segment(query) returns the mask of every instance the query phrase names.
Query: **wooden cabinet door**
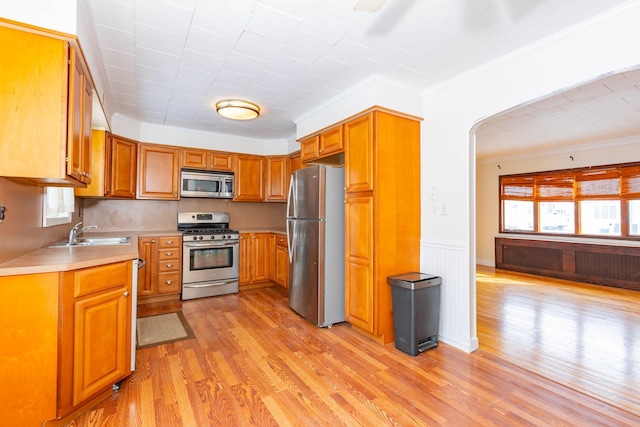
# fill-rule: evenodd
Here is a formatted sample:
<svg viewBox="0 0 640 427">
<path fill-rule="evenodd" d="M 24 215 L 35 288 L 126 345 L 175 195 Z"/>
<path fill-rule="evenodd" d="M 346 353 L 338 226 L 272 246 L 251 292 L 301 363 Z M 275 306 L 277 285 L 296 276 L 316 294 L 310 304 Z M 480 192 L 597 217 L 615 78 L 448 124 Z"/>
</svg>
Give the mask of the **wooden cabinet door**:
<svg viewBox="0 0 640 427">
<path fill-rule="evenodd" d="M 264 160 L 261 156 L 247 155 L 235 155 L 235 192 L 234 201 L 263 201 L 264 197 L 264 178 L 263 168 Z"/>
<path fill-rule="evenodd" d="M 131 333 L 129 320 L 131 310 L 129 292 L 131 287 L 125 286 L 105 292 L 93 294 L 88 297 L 78 300 L 75 305 L 74 333 L 73 406 L 77 405 L 99 392 L 109 388 L 115 383 L 130 373 L 130 360 Z"/>
<path fill-rule="evenodd" d="M 91 140 L 92 136 L 92 99 L 93 97 L 92 90 L 85 75 L 83 75 L 83 87 L 82 118 L 82 129 L 81 152 L 81 168 L 85 177 L 84 182 L 90 185 L 92 176 L 92 144 Z M 97 172 L 102 169 L 97 169 L 96 172 Z"/>
<path fill-rule="evenodd" d="M 287 179 L 289 175 L 287 165 L 287 156 L 278 156 L 276 157 L 266 157 L 266 170 L 267 174 L 266 183 L 266 201 L 277 202 L 286 202 L 289 181 Z"/>
<path fill-rule="evenodd" d="M 297 152 L 289 156 L 289 175 L 294 172 L 302 168 L 303 166 L 300 152 Z M 288 184 L 289 177 L 287 177 L 287 182 Z"/>
<path fill-rule="evenodd" d="M 179 175 L 180 171 L 179 164 L 179 147 L 162 146 L 150 144 L 140 144 L 138 154 L 138 167 L 139 171 L 138 184 L 138 190 L 137 199 L 179 200 Z"/>
<path fill-rule="evenodd" d="M 157 279 L 157 243 L 156 238 L 144 237 L 140 237 L 138 240 L 138 250 L 140 258 L 145 261 L 145 265 L 138 270 L 138 288 L 137 293 L 138 297 L 144 297 L 156 295 Z"/>
<path fill-rule="evenodd" d="M 186 149 L 182 149 L 182 166 L 186 168 L 199 169 L 206 169 L 207 165 L 207 151 L 198 149 L 184 148 Z"/>
<path fill-rule="evenodd" d="M 91 183 L 85 188 L 76 187 L 74 190 L 75 196 L 82 197 L 108 197 L 110 194 L 110 136 L 105 130 L 94 129 L 90 130 L 92 134 L 90 142 L 91 144 Z"/>
<path fill-rule="evenodd" d="M 302 163 L 313 160 L 317 158 L 319 154 L 319 136 L 315 136 L 310 138 L 302 141 L 300 143 L 301 148 L 300 153 Z"/>
<path fill-rule="evenodd" d="M 287 289 L 289 286 L 289 254 L 287 244 L 287 238 L 284 236 L 276 235 L 275 260 L 275 266 L 274 279 L 275 283 Z"/>
<path fill-rule="evenodd" d="M 343 149 L 343 143 L 342 126 L 340 125 L 328 130 L 324 132 L 319 135 L 319 148 L 318 152 L 320 157 L 331 154 L 339 152 Z"/>
<path fill-rule="evenodd" d="M 82 125 L 82 108 L 84 87 L 83 86 L 83 71 L 81 65 L 77 59 L 74 48 L 69 48 L 69 86 L 67 128 L 67 175 L 71 176 L 79 181 L 84 182 L 82 159 L 82 134 L 83 130 Z"/>
<path fill-rule="evenodd" d="M 111 197 L 124 198 L 135 198 L 137 178 L 137 143 L 133 141 L 114 136 L 111 138 L 110 163 L 110 167 L 111 171 L 110 176 L 110 193 Z"/>
<path fill-rule="evenodd" d="M 273 235 L 270 233 L 255 233 L 251 235 L 252 245 L 252 282 L 258 282 L 267 281 L 272 278 L 273 252 Z"/>
<path fill-rule="evenodd" d="M 251 257 L 252 253 L 252 241 L 251 234 L 247 233 L 240 233 L 239 252 L 239 284 L 247 284 L 251 283 L 252 279 L 251 270 L 252 261 Z"/>
<path fill-rule="evenodd" d="M 233 171 L 232 155 L 229 153 L 217 152 L 213 151 L 208 153 L 208 168 L 212 170 L 219 171 Z"/>
<path fill-rule="evenodd" d="M 373 112 L 362 117 L 353 120 L 344 124 L 345 154 L 345 182 L 346 192 L 372 191 L 374 188 L 374 153 L 373 140 L 374 127 Z"/>
<path fill-rule="evenodd" d="M 346 321 L 368 332 L 374 332 L 374 313 L 375 299 L 373 273 L 374 264 L 373 229 L 374 225 L 373 220 L 374 204 L 372 196 L 358 197 L 351 197 L 347 195 L 345 207 L 345 255 L 346 259 L 345 272 L 345 299 Z"/>
</svg>

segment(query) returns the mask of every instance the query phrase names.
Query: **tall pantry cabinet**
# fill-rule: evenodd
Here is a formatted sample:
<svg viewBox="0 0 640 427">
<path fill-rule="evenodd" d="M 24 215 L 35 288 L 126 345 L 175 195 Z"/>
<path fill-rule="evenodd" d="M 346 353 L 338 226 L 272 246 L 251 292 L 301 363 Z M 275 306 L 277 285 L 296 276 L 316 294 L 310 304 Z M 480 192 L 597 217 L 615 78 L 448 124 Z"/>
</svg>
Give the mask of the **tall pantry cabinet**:
<svg viewBox="0 0 640 427">
<path fill-rule="evenodd" d="M 345 155 L 345 298 L 346 320 L 355 328 L 384 344 L 394 341 L 391 289 L 386 277 L 419 270 L 420 232 L 420 123 L 418 118 L 376 108 L 343 124 Z"/>
</svg>

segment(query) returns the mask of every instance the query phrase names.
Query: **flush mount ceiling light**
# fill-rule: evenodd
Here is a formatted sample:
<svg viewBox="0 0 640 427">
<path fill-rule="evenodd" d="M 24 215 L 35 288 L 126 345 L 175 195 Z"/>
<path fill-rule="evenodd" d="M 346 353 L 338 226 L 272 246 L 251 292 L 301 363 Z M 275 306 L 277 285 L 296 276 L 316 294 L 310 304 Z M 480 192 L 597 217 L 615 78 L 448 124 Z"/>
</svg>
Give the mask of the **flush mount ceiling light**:
<svg viewBox="0 0 640 427">
<path fill-rule="evenodd" d="M 222 100 L 216 103 L 216 111 L 223 117 L 235 120 L 250 120 L 258 117 L 260 113 L 260 109 L 258 105 L 245 101 L 237 99 L 230 99 L 228 100 Z"/>
</svg>

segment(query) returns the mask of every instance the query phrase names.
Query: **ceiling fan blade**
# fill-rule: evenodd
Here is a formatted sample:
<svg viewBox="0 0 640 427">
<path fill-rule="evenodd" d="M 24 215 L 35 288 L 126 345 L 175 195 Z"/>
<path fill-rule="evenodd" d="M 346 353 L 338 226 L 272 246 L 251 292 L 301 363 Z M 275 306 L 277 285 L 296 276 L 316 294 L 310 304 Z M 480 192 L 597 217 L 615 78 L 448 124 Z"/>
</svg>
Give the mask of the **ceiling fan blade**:
<svg viewBox="0 0 640 427">
<path fill-rule="evenodd" d="M 358 0 L 355 5 L 353 9 L 359 11 L 372 12 L 376 12 L 383 7 L 387 0 Z"/>
</svg>

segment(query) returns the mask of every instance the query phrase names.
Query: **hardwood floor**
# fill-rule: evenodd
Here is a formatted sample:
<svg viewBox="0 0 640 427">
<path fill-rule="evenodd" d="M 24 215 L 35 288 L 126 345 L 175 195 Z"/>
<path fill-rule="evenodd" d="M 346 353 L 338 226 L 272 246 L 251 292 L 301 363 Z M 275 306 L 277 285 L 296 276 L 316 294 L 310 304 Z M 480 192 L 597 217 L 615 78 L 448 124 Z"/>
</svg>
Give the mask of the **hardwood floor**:
<svg viewBox="0 0 640 427">
<path fill-rule="evenodd" d="M 483 350 L 468 354 L 445 344 L 414 357 L 398 351 L 393 344 L 381 346 L 362 336 L 343 323 L 328 329 L 320 329 L 298 316 L 288 306 L 285 292 L 276 287 L 243 291 L 239 294 L 188 301 L 182 304 L 182 309 L 197 338 L 137 351 L 137 369 L 113 396 L 72 422 L 72 426 L 292 426 L 427 426 L 440 425 L 463 426 L 493 425 L 500 426 L 577 426 L 630 426 L 640 424 L 639 417 L 519 368 Z"/>
<path fill-rule="evenodd" d="M 612 404 L 640 414 L 640 292 L 542 277 L 478 266 L 476 276 L 478 337 L 481 349 L 500 356 L 517 365 Z"/>
</svg>

